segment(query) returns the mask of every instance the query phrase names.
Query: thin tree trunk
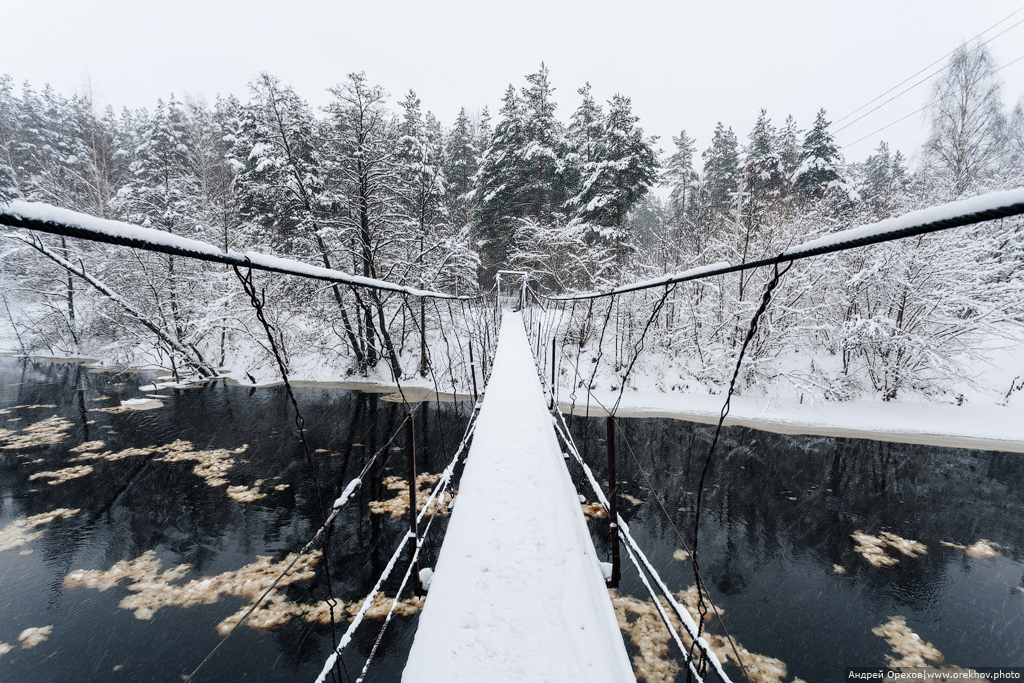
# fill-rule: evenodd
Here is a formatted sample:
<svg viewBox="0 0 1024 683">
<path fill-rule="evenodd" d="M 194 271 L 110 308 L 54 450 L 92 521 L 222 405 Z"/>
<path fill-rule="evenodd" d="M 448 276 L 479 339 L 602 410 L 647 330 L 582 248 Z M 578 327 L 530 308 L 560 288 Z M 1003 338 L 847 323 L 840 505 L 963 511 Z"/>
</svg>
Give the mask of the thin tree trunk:
<svg viewBox="0 0 1024 683">
<path fill-rule="evenodd" d="M 67 291 L 68 313 L 69 328 L 73 339 L 76 345 L 78 344 L 76 329 L 76 322 L 74 304 L 74 288 L 72 275 L 69 271 L 67 274 L 67 283 L 66 287 Z M 65 237 L 61 235 L 61 245 L 66 259 L 69 256 Z"/>
</svg>

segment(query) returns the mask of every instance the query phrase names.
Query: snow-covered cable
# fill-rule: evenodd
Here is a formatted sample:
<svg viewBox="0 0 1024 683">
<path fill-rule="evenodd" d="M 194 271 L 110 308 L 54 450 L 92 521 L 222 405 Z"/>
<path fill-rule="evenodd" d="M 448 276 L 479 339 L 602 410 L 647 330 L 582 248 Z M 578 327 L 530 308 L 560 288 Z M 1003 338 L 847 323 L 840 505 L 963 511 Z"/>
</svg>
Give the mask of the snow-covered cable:
<svg viewBox="0 0 1024 683">
<path fill-rule="evenodd" d="M 313 549 L 333 523 L 336 518 L 347 506 L 354 496 L 355 491 L 361 486 L 362 480 L 381 453 L 386 451 L 412 415 L 411 411 L 384 445 L 378 449 L 366 464 L 358 477 L 349 482 L 342 494 L 334 503 L 330 514 L 310 539 L 295 556 L 291 563 L 280 573 L 266 590 L 255 601 L 241 619 L 236 622 L 217 644 L 184 681 L 184 683 L 189 683 L 239 626 L 241 626 L 262 603 L 279 582 L 287 575 L 298 560 Z"/>
<path fill-rule="evenodd" d="M 561 301 L 591 299 L 614 296 L 623 293 L 695 280 L 772 265 L 776 265 L 821 255 L 945 230 L 995 219 L 1024 214 L 1024 187 L 1011 190 L 992 192 L 967 199 L 935 206 L 878 222 L 844 230 L 791 247 L 777 256 L 736 265 L 725 263 L 703 266 L 674 274 L 670 274 L 605 291 L 563 296 L 537 295 L 547 300 Z"/>
<path fill-rule="evenodd" d="M 329 282 L 406 294 L 419 297 L 470 300 L 485 297 L 487 293 L 474 296 L 461 296 L 403 286 L 383 280 L 355 275 L 290 259 L 253 252 L 240 253 L 232 250 L 225 251 L 208 243 L 175 235 L 161 230 L 142 227 L 123 222 L 99 218 L 42 203 L 16 200 L 0 207 L 0 224 L 16 228 L 21 228 L 135 248 L 202 260 L 315 279 Z"/>
<path fill-rule="evenodd" d="M 708 660 L 725 683 L 732 683 L 714 652 L 712 652 L 706 640 L 698 635 L 698 627 L 687 610 L 680 605 L 631 535 L 627 524 L 618 516 L 617 520 L 619 537 L 626 544 L 627 552 L 645 583 L 644 574 L 640 564 L 629 550 L 633 548 L 643 559 L 643 565 L 650 573 L 686 628 L 690 636 L 703 651 Z M 596 497 L 607 512 L 610 508 L 610 503 L 593 474 L 589 466 L 584 462 L 569 433 L 562 414 L 556 410 L 552 420 L 563 442 L 582 469 Z M 663 616 L 666 625 L 672 629 L 670 622 Z M 685 648 L 682 654 L 689 660 Z"/>
<path fill-rule="evenodd" d="M 331 653 L 317 679 L 317 683 L 323 683 L 327 675 L 334 667 L 339 655 L 351 640 L 355 631 L 359 626 L 383 583 L 390 575 L 395 565 L 411 536 L 411 532 L 404 535 L 402 540 L 389 560 L 383 572 L 361 605 L 360 609 L 351 622 L 339 642 L 335 650 Z"/>
<path fill-rule="evenodd" d="M 369 655 L 356 682 L 362 683 L 390 622 L 399 599 L 407 584 L 413 570 L 417 565 L 419 555 L 436 515 L 432 515 L 428 521 L 421 537 L 417 539 L 415 550 L 391 605 Z M 456 455 L 444 472 L 441 479 L 419 515 L 418 520 L 422 518 L 439 492 L 443 494 L 451 480 L 452 473 L 460 455 L 475 428 L 475 420 L 473 420 L 472 425 L 468 427 L 462 443 L 457 451 Z M 478 412 L 474 409 L 474 416 Z M 407 538 L 412 536 L 411 531 Z"/>
<path fill-rule="evenodd" d="M 360 609 L 325 663 L 315 683 L 323 683 L 340 655 L 351 641 L 355 631 L 362 622 L 365 615 L 384 582 L 390 575 L 398 559 L 412 536 L 411 531 L 405 535 L 386 566 L 384 571 L 362 603 Z M 457 464 L 469 441 L 475 431 L 480 404 L 476 404 L 460 444 L 447 467 L 443 471 L 440 479 L 417 516 L 417 522 L 421 521 L 436 499 L 446 488 L 451 479 Z M 408 570 L 396 597 L 396 601 L 418 557 L 421 542 L 419 540 Z M 430 527 L 431 518 L 424 532 L 424 538 Z"/>
<path fill-rule="evenodd" d="M 686 663 L 697 683 L 703 683 L 703 679 L 694 665 L 692 658 L 687 656 L 687 649 L 667 614 L 656 593 L 648 581 L 645 573 L 639 570 L 639 565 L 636 558 L 633 554 L 633 550 L 628 543 L 625 547 L 628 556 L 638 570 L 638 575 L 651 597 L 654 604 L 669 632 L 683 656 Z"/>
</svg>

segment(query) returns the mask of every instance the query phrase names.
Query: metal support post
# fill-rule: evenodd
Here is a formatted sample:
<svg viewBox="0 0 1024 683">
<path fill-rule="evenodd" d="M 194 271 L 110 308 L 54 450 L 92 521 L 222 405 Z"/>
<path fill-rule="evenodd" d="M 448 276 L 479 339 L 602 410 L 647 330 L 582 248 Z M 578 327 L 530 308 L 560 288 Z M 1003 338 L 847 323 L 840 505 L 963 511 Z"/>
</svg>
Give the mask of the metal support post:
<svg viewBox="0 0 1024 683">
<path fill-rule="evenodd" d="M 419 370 L 421 377 L 427 377 L 427 347 L 425 321 L 425 298 L 420 296 L 420 366 Z M 422 289 L 422 282 L 420 286 Z"/>
<path fill-rule="evenodd" d="M 475 365 L 473 351 L 472 339 L 470 337 L 469 344 L 470 372 L 472 377 L 473 395 L 474 403 L 478 402 L 478 397 L 477 382 L 475 374 Z"/>
<path fill-rule="evenodd" d="M 551 383 L 550 387 L 551 391 L 551 404 L 550 409 L 554 410 L 556 406 L 556 339 L 553 335 L 552 341 L 551 364 L 552 369 L 551 372 Z"/>
<path fill-rule="evenodd" d="M 606 421 L 607 427 L 606 442 L 608 458 L 609 494 L 610 540 L 612 559 L 612 571 L 608 586 L 614 588 L 619 587 L 620 575 L 620 561 L 617 506 L 617 483 L 615 449 L 615 424 L 613 416 L 608 416 Z"/>
<path fill-rule="evenodd" d="M 415 442 L 414 414 L 410 412 L 409 418 L 406 424 L 406 448 L 408 464 L 409 498 L 409 518 L 410 532 L 414 538 L 410 548 L 410 559 L 415 553 L 419 542 L 417 518 L 416 487 Z M 413 582 L 412 591 L 414 596 L 422 593 L 419 578 L 419 565 L 418 560 L 413 568 Z"/>
</svg>

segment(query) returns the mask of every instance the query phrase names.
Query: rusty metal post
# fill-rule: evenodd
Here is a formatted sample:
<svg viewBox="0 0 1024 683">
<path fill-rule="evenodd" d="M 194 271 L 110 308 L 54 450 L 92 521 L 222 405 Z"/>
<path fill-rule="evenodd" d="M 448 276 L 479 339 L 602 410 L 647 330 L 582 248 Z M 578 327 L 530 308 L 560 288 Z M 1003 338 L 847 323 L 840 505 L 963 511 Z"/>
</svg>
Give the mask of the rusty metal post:
<svg viewBox="0 0 1024 683">
<path fill-rule="evenodd" d="M 606 442 L 608 457 L 609 492 L 610 539 L 612 559 L 612 574 L 607 586 L 614 588 L 619 587 L 620 575 L 620 561 L 617 506 L 617 483 L 615 449 L 615 424 L 613 416 L 609 415 L 606 421 L 607 428 L 606 437 Z"/>
<path fill-rule="evenodd" d="M 473 351 L 472 339 L 470 337 L 469 344 L 470 372 L 472 377 L 473 395 L 474 403 L 478 402 L 478 396 L 477 383 L 475 373 L 475 365 Z"/>
<path fill-rule="evenodd" d="M 408 464 L 409 498 L 409 516 L 410 532 L 413 536 L 413 542 L 410 548 L 410 559 L 415 553 L 419 542 L 417 518 L 416 489 L 415 440 L 414 415 L 411 411 L 406 426 L 406 448 Z M 418 560 L 413 568 L 413 583 L 412 590 L 414 596 L 422 593 L 419 578 L 419 565 Z"/>
</svg>

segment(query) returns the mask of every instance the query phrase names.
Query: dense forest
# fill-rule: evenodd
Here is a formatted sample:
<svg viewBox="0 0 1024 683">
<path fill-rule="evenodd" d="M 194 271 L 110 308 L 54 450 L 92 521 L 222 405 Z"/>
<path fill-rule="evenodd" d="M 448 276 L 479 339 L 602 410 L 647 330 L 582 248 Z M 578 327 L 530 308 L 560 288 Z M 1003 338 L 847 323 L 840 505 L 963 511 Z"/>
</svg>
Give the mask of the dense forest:
<svg viewBox="0 0 1024 683">
<path fill-rule="evenodd" d="M 763 109 L 744 140 L 722 122 L 701 154 L 684 129 L 665 152 L 644 131 L 625 94 L 598 103 L 584 83 L 578 109 L 560 119 L 551 77 L 543 64 L 518 87 L 508 85 L 499 112 L 464 110 L 447 126 L 423 109 L 415 91 L 393 102 L 361 72 L 334 86 L 330 105 L 316 112 L 291 88 L 266 72 L 253 79 L 247 97 L 224 96 L 211 103 L 171 96 L 150 110 L 99 110 L 87 91 L 70 97 L 0 77 L 0 202 L 23 198 L 153 228 L 240 251 L 272 253 L 393 282 L 463 294 L 486 291 L 499 267 L 527 271 L 537 291 L 548 294 L 591 290 L 720 261 L 735 263 L 771 256 L 802 240 L 983 192 L 1024 186 L 1024 98 L 1011 109 L 1005 104 L 995 63 L 983 46 L 964 45 L 933 84 L 926 104 L 927 143 L 908 158 L 883 143 L 860 163 L 844 159 L 824 109 L 804 128 L 790 115 L 778 126 Z M 745 383 L 768 381 L 814 398 L 840 401 L 869 393 L 889 399 L 908 391 L 963 400 L 957 393 L 986 347 L 1021 337 L 1023 222 L 1013 219 L 817 259 L 793 268 L 753 348 Z M 240 286 L 228 268 L 50 236 L 10 234 L 0 250 L 0 278 L 10 346 L 26 353 L 93 356 L 117 363 L 215 369 L 265 376 L 274 367 Z M 311 376 L 375 375 L 383 379 L 410 376 L 423 366 L 414 325 L 425 318 L 433 345 L 440 342 L 447 314 L 374 293 L 281 277 L 265 279 L 267 311 L 293 370 Z M 720 391 L 768 273 L 726 276 L 675 289 L 658 315 L 637 379 L 667 391 Z M 590 382 L 613 387 L 658 294 L 644 294 L 564 315 L 561 337 L 581 350 L 566 356 L 605 364 Z M 593 330 L 602 315 L 615 323 L 607 339 Z"/>
</svg>

